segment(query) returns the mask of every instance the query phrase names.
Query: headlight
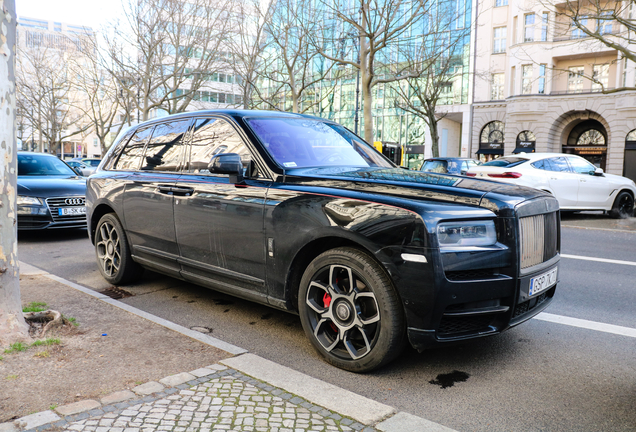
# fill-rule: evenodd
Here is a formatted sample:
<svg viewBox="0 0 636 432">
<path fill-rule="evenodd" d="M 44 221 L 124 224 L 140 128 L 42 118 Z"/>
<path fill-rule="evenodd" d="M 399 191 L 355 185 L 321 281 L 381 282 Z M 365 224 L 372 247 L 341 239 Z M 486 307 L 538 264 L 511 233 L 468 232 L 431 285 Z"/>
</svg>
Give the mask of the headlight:
<svg viewBox="0 0 636 432">
<path fill-rule="evenodd" d="M 41 205 L 43 204 L 41 199 L 40 198 L 25 196 L 18 196 L 17 199 L 17 205 Z"/>
<path fill-rule="evenodd" d="M 488 246 L 493 245 L 497 242 L 497 238 L 494 221 L 462 221 L 458 222 L 452 222 L 440 223 L 437 228 L 438 239 L 441 247 L 484 246 Z"/>
</svg>

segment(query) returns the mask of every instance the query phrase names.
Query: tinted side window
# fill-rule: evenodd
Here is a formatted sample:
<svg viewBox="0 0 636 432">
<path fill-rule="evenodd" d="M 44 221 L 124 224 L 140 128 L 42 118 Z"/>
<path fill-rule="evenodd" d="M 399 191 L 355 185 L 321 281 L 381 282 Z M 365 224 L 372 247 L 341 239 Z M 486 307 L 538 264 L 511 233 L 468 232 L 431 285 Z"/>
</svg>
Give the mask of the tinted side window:
<svg viewBox="0 0 636 432">
<path fill-rule="evenodd" d="M 441 173 L 445 173 L 447 172 L 446 163 L 445 161 L 425 161 L 423 166 L 421 170 L 423 171 Z"/>
<path fill-rule="evenodd" d="M 550 158 L 549 161 L 551 167 L 550 171 L 565 172 L 570 172 L 570 168 L 567 161 L 565 157 L 556 157 L 554 158 Z"/>
<path fill-rule="evenodd" d="M 534 168 L 544 170 L 551 170 L 549 163 L 547 160 L 541 160 L 534 162 L 531 164 Z"/>
<path fill-rule="evenodd" d="M 123 137 L 115 142 L 112 151 L 109 151 L 106 156 L 106 160 L 104 164 L 104 169 L 108 170 L 113 169 L 115 164 L 130 138 L 132 137 L 134 130 L 129 130 Z"/>
<path fill-rule="evenodd" d="M 146 143 L 152 132 L 153 128 L 152 126 L 136 132 L 123 150 L 122 153 L 117 162 L 114 169 L 119 170 L 135 170 L 139 168 Z"/>
<path fill-rule="evenodd" d="M 581 174 L 594 175 L 596 167 L 590 163 L 584 160 L 578 158 L 570 157 L 568 160 L 574 172 Z"/>
<path fill-rule="evenodd" d="M 147 145 L 141 169 L 149 171 L 167 171 L 171 172 L 180 171 L 184 145 L 183 139 L 188 129 L 191 120 L 189 119 L 156 125 L 151 139 Z"/>
<path fill-rule="evenodd" d="M 212 157 L 220 153 L 236 153 L 240 155 L 244 165 L 251 165 L 251 153 L 241 138 L 232 126 L 226 120 L 206 118 L 208 119 L 196 119 L 191 141 L 190 160 L 186 172 L 197 174 L 209 174 L 207 167 Z M 256 173 L 252 173 L 252 177 Z"/>
</svg>

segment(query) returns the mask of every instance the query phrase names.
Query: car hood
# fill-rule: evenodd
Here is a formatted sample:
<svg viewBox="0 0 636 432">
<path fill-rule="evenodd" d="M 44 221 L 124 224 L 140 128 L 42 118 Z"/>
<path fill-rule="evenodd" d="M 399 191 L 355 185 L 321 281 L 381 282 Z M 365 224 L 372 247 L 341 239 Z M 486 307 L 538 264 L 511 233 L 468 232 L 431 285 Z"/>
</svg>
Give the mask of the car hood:
<svg viewBox="0 0 636 432">
<path fill-rule="evenodd" d="M 18 195 L 23 195 L 43 198 L 69 196 L 84 196 L 86 188 L 86 179 L 78 176 L 43 176 L 35 177 L 19 176 L 17 180 L 18 191 Z"/>
<path fill-rule="evenodd" d="M 355 191 L 404 197 L 417 200 L 431 200 L 444 201 L 484 207 L 494 211 L 503 207 L 513 207 L 522 202 L 539 197 L 551 197 L 549 194 L 530 188 L 485 180 L 480 180 L 462 176 L 407 170 L 400 168 L 361 168 L 332 167 L 328 168 L 318 168 L 296 169 L 286 171 L 286 184 L 303 184 L 313 186 L 355 190 Z"/>
<path fill-rule="evenodd" d="M 635 187 L 634 183 L 631 179 L 618 175 L 604 173 L 604 176 L 608 179 L 610 183 L 616 187 L 621 186 L 627 186 L 631 188 L 632 190 L 636 190 Z"/>
</svg>

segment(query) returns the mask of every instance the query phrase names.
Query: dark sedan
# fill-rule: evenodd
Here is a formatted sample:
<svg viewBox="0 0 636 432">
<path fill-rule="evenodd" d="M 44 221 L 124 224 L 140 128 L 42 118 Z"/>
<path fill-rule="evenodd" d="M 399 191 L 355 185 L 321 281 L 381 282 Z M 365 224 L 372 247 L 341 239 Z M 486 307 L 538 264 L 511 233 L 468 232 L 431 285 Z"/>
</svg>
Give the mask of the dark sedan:
<svg viewBox="0 0 636 432">
<path fill-rule="evenodd" d="M 137 125 L 116 141 L 98 170 L 88 179 L 87 204 L 90 235 L 102 276 L 113 285 L 128 283 L 140 277 L 144 268 L 299 314 L 304 329 L 313 346 L 329 363 L 354 372 L 365 372 L 386 364 L 397 356 L 406 342 L 418 349 L 494 335 L 531 318 L 549 305 L 554 295 L 558 277 L 560 238 L 558 203 L 551 195 L 536 190 L 469 178 L 405 170 L 398 167 L 357 136 L 334 122 L 310 116 L 276 112 L 221 110 L 179 114 Z"/>
<path fill-rule="evenodd" d="M 18 188 L 17 206 L 18 210 L 18 230 L 52 229 L 57 228 L 86 228 L 86 211 L 85 202 L 86 180 L 78 175 L 74 170 L 54 155 L 28 152 L 19 152 L 17 156 L 18 168 L 17 184 Z"/>
<path fill-rule="evenodd" d="M 477 160 L 469 158 L 449 157 L 439 157 L 425 160 L 421 168 L 421 171 L 429 172 L 444 173 L 456 175 L 465 175 L 468 170 L 481 164 L 481 162 Z"/>
</svg>

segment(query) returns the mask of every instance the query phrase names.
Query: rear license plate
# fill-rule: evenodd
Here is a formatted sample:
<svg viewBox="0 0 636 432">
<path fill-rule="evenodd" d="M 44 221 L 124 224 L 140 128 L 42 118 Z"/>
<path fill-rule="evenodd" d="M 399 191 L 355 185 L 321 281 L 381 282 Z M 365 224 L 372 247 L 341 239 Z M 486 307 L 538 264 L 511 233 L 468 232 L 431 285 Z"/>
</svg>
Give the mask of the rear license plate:
<svg viewBox="0 0 636 432">
<path fill-rule="evenodd" d="M 58 215 L 61 216 L 84 215 L 86 214 L 86 207 L 65 207 L 63 208 L 59 208 L 58 211 Z"/>
<path fill-rule="evenodd" d="M 557 267 L 545 273 L 531 279 L 529 289 L 529 297 L 540 293 L 546 290 L 556 284 L 557 280 L 558 267 Z"/>
</svg>

